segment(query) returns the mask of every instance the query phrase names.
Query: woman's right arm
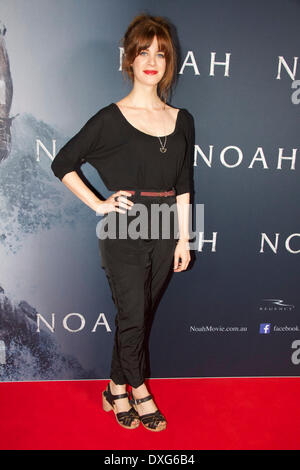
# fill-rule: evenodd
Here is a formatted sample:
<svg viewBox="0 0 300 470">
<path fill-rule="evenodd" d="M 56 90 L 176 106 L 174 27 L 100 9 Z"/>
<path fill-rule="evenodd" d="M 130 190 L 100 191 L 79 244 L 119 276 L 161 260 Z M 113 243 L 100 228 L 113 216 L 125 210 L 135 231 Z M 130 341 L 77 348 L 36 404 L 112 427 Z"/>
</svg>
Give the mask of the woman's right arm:
<svg viewBox="0 0 300 470">
<path fill-rule="evenodd" d="M 98 198 L 88 187 L 82 180 L 77 173 L 76 168 L 84 161 L 90 161 L 90 157 L 96 152 L 101 156 L 101 148 L 105 133 L 103 130 L 105 111 L 105 107 L 90 118 L 84 125 L 60 150 L 53 160 L 51 166 L 53 172 L 65 185 L 70 190 L 83 202 L 93 210 L 98 215 L 113 211 L 124 213 L 118 206 L 128 209 L 132 205 L 132 201 L 127 201 L 123 196 L 131 196 L 131 193 L 124 191 L 119 191 L 113 194 L 107 199 L 103 201 Z M 113 199 L 117 196 L 122 196 L 117 200 Z"/>
<path fill-rule="evenodd" d="M 121 190 L 113 194 L 103 201 L 98 198 L 88 187 L 82 180 L 78 175 L 76 171 L 71 171 L 63 176 L 62 181 L 68 189 L 72 191 L 77 197 L 89 207 L 96 212 L 97 215 L 102 215 L 112 211 L 116 211 L 122 213 L 127 212 L 119 208 L 123 207 L 126 209 L 130 209 L 133 204 L 132 201 L 127 201 L 126 196 L 131 196 L 130 192 Z M 114 200 L 115 196 L 119 196 L 118 201 Z"/>
<path fill-rule="evenodd" d="M 103 203 L 88 187 L 82 180 L 78 175 L 76 171 L 72 171 L 63 176 L 62 181 L 69 190 L 70 190 L 82 201 L 93 210 L 97 213 L 100 208 L 101 204 Z"/>
</svg>

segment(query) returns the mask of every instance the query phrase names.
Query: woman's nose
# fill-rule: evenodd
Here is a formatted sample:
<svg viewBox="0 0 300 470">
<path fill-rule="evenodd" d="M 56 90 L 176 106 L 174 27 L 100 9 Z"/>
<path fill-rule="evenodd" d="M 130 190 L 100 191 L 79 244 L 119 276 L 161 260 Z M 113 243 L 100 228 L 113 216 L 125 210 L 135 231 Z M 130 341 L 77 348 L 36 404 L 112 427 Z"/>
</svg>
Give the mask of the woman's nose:
<svg viewBox="0 0 300 470">
<path fill-rule="evenodd" d="M 149 54 L 149 64 L 154 65 L 156 64 L 156 57 L 154 56 L 150 56 Z"/>
</svg>

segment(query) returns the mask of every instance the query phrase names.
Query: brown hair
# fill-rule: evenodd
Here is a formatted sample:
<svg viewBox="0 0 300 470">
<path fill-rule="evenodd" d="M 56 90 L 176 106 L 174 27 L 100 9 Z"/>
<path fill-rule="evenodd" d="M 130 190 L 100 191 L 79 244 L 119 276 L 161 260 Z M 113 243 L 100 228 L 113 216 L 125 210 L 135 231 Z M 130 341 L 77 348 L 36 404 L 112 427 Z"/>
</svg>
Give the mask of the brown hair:
<svg viewBox="0 0 300 470">
<path fill-rule="evenodd" d="M 168 94 L 173 84 L 175 78 L 175 74 L 177 70 L 177 56 L 171 34 L 171 28 L 168 22 L 162 17 L 142 13 L 136 16 L 129 25 L 125 34 L 121 41 L 124 51 L 122 63 L 122 73 L 125 79 L 127 75 L 133 84 L 134 76 L 131 64 L 139 53 L 150 46 L 155 36 L 157 37 L 158 47 L 160 51 L 164 52 L 166 60 L 166 69 L 164 75 L 158 84 L 158 96 L 166 103 Z"/>
</svg>

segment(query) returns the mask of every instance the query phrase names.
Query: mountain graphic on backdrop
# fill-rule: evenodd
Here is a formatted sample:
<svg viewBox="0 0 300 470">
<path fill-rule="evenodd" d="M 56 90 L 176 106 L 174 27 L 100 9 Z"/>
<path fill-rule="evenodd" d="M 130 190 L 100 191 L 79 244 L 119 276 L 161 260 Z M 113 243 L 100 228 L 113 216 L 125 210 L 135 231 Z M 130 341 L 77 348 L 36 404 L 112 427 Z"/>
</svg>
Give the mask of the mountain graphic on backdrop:
<svg viewBox="0 0 300 470">
<path fill-rule="evenodd" d="M 0 244 L 5 247 L 6 251 L 16 253 L 21 246 L 25 236 L 49 229 L 57 225 L 64 226 L 88 222 L 87 212 L 83 204 L 65 186 L 53 173 L 50 167 L 52 161 L 41 146 L 39 152 L 39 161 L 37 161 L 37 138 L 41 141 L 51 154 L 52 150 L 52 140 L 56 139 L 56 153 L 68 139 L 58 131 L 41 120 L 37 120 L 31 113 L 22 113 L 13 121 L 12 130 L 12 145 L 9 157 L 0 163 Z M 84 174 L 89 180 L 94 178 L 93 168 L 86 163 Z"/>
<path fill-rule="evenodd" d="M 83 369 L 79 362 L 74 356 L 63 353 L 55 340 L 49 332 L 43 330 L 37 331 L 37 326 L 36 319 L 37 311 L 24 300 L 17 302 L 11 301 L 5 293 L 4 289 L 0 285 L 0 308 L 1 342 L 0 381 L 44 380 L 75 379 L 95 378 L 97 376 L 95 371 Z"/>
<path fill-rule="evenodd" d="M 78 226 L 89 225 L 92 216 L 83 203 L 56 178 L 51 169 L 51 159 L 41 147 L 37 161 L 36 140 L 40 140 L 50 153 L 52 153 L 52 140 L 56 138 L 56 152 L 69 139 L 56 129 L 28 113 L 24 113 L 14 119 L 12 127 L 12 147 L 7 159 L 0 161 L 0 243 L 2 259 L 2 270 L 0 269 L 0 328 L 0 381 L 77 379 L 98 377 L 95 371 L 85 370 L 75 356 L 62 352 L 55 336 L 45 330 L 37 331 L 37 311 L 28 300 L 17 300 L 18 294 L 17 282 L 22 281 L 22 274 L 18 275 L 18 263 L 30 262 L 31 256 L 24 258 L 25 238 L 31 239 L 35 235 L 40 238 L 45 230 L 49 231 L 57 226 L 72 229 Z M 13 276 L 13 269 L 17 270 L 13 294 L 5 294 L 4 288 L 7 275 Z M 93 177 L 93 168 L 86 164 L 84 173 L 90 182 Z M 13 266 L 10 273 L 9 266 Z M 3 269 L 3 265 L 9 270 Z"/>
</svg>

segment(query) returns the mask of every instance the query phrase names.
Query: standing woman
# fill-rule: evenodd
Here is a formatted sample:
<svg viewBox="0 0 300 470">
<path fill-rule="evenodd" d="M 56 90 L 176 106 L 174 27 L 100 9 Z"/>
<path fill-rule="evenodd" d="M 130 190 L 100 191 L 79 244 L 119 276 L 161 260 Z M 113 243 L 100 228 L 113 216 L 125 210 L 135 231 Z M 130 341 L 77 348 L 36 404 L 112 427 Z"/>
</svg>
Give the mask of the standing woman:
<svg viewBox="0 0 300 470">
<path fill-rule="evenodd" d="M 178 233 L 162 238 L 160 228 L 158 237 L 120 238 L 99 238 L 99 248 L 102 262 L 117 310 L 115 321 L 116 326 L 110 376 L 110 382 L 102 394 L 104 411 L 113 410 L 119 424 L 128 429 L 134 429 L 141 423 L 152 432 L 166 429 L 166 419 L 157 407 L 145 383 L 145 338 L 151 313 L 173 264 L 173 272 L 180 272 L 186 269 L 190 261 L 187 209 L 190 201 L 194 122 L 192 115 L 184 108 L 174 108 L 166 104 L 167 96 L 176 73 L 176 54 L 168 22 L 161 17 L 142 14 L 135 17 L 129 26 L 123 38 L 124 52 L 122 70 L 131 79 L 133 86 L 129 94 L 118 102 L 105 106 L 89 119 L 76 135 L 69 140 L 56 156 L 51 165 L 52 171 L 73 193 L 93 210 L 107 218 L 113 214 L 119 224 L 125 216 L 129 221 L 135 218 L 130 213 L 135 203 L 143 204 L 150 214 L 152 204 L 165 204 L 176 207 Z M 76 170 L 85 160 L 96 168 L 108 189 L 115 192 L 103 201 L 98 199 L 79 177 Z M 126 383 L 131 386 L 131 400 L 126 388 Z M 146 216 L 151 225 L 152 219 Z"/>
</svg>

